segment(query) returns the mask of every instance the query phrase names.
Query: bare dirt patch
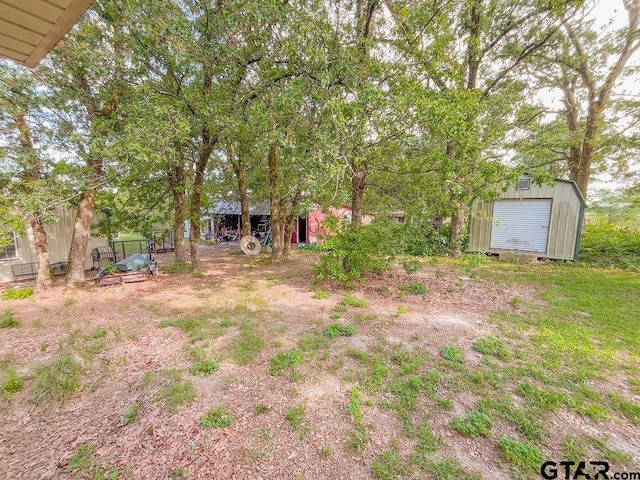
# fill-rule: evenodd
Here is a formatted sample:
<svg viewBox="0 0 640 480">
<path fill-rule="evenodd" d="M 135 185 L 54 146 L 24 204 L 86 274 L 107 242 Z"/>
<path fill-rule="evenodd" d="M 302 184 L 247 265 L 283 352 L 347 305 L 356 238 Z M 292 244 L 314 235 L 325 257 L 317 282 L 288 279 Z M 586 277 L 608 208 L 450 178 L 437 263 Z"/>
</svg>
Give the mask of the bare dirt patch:
<svg viewBox="0 0 640 480">
<path fill-rule="evenodd" d="M 203 276 L 162 274 L 144 283 L 70 289 L 60 286 L 30 299 L 1 303 L 0 311 L 10 309 L 22 326 L 0 331 L 0 359 L 27 380 L 23 390 L 0 402 L 0 468 L 3 478 L 72 478 L 90 474 L 82 471 L 71 472 L 69 461 L 82 443 L 96 446 L 93 463 L 118 472 L 121 478 L 227 478 L 372 478 L 372 462 L 395 442 L 409 450 L 415 442 L 404 438 L 398 417 L 375 401 L 361 405 L 368 439 L 359 453 L 349 443 L 354 423 L 348 409 L 349 395 L 358 374 L 356 361 L 347 354 L 352 350 L 373 351 L 377 348 L 422 349 L 438 358 L 444 345 L 459 345 L 469 363 L 481 362 L 481 356 L 472 347 L 473 341 L 496 333 L 498 327 L 487 321 L 489 312 L 500 309 L 515 312 L 520 308 L 514 298 L 534 300 L 533 291 L 520 290 L 473 278 L 456 268 L 427 267 L 412 276 L 399 269 L 375 278 L 351 294 L 368 302 L 366 307 L 337 308 L 348 293 L 335 286 L 323 285 L 329 298 L 315 299 L 312 266 L 317 257 L 313 252 L 293 252 L 291 259 L 274 263 L 267 257 L 247 258 L 231 248 L 203 247 Z M 430 427 L 443 438 L 443 450 L 470 470 L 482 470 L 488 479 L 510 478 L 508 468 L 501 464 L 495 443 L 462 437 L 447 427 L 453 415 L 468 413 L 475 401 L 472 396 L 453 398 L 453 411 L 430 412 Z M 68 349 L 82 366 L 79 388 L 63 403 L 33 404 L 32 391 L 36 370 Z M 196 398 L 171 410 L 160 400 L 164 371 L 181 371 L 181 381 L 192 382 Z M 304 352 L 301 363 L 277 376 L 268 374 L 273 356 L 293 348 Z M 211 407 L 222 406 L 235 417 L 232 425 L 223 429 L 200 427 L 199 420 Z M 198 348 L 220 368 L 209 376 L 189 375 Z M 356 326 L 356 335 L 327 340 L 321 332 L 334 321 Z M 186 319 L 204 320 L 207 334 L 202 338 L 174 323 Z M 289 410 L 303 407 L 302 424 L 295 429 L 287 418 Z M 136 420 L 125 425 L 125 412 L 134 402 L 139 406 Z M 404 286 L 422 282 L 427 293 L 409 294 Z M 245 347 L 256 351 L 247 363 L 236 360 Z M 250 345 L 252 331 L 263 343 Z M 168 254 L 160 259 L 161 265 L 170 262 Z M 623 438 L 637 438 L 627 429 Z"/>
</svg>

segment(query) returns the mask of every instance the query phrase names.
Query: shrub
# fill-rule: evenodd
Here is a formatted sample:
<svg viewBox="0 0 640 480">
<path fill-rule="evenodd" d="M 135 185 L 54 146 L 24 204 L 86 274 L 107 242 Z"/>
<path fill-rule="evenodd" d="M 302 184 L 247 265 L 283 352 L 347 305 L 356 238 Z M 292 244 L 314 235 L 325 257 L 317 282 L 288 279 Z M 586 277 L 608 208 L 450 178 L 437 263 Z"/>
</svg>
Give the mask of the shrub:
<svg viewBox="0 0 640 480">
<path fill-rule="evenodd" d="M 597 224 L 587 224 L 581 241 L 580 260 L 597 267 L 630 269 L 636 271 L 640 271 L 640 230 L 636 229 L 616 226 L 612 224 L 602 222 Z"/>
</svg>

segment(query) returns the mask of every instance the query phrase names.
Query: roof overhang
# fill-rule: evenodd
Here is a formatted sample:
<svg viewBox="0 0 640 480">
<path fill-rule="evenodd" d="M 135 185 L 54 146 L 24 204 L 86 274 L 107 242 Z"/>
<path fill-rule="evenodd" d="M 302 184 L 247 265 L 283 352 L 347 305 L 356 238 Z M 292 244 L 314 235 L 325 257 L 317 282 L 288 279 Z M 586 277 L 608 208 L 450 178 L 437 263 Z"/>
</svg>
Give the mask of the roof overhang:
<svg viewBox="0 0 640 480">
<path fill-rule="evenodd" d="M 0 0 L 0 57 L 4 57 L 31 68 L 35 67 L 53 48 L 82 16 L 88 9 L 94 0 Z"/>
</svg>

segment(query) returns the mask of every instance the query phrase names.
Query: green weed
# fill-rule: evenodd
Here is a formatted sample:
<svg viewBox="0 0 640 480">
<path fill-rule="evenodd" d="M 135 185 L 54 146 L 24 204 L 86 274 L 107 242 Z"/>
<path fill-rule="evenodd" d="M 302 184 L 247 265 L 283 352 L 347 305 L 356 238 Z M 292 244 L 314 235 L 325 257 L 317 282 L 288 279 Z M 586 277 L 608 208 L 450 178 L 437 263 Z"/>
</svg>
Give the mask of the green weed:
<svg viewBox="0 0 640 480">
<path fill-rule="evenodd" d="M 0 314 L 0 328 L 16 328 L 20 325 L 18 321 L 14 319 L 12 311 L 8 310 Z"/>
<path fill-rule="evenodd" d="M 329 298 L 329 294 L 325 291 L 323 290 L 319 290 L 315 292 L 314 297 L 314 298 L 319 299 L 325 299 Z"/>
<path fill-rule="evenodd" d="M 133 423 L 137 420 L 139 413 L 140 404 L 137 402 L 133 402 L 127 409 L 124 414 L 123 419 L 123 425 L 128 425 Z"/>
<path fill-rule="evenodd" d="M 423 295 L 428 293 L 428 288 L 423 282 L 417 281 L 412 283 L 398 286 L 399 296 L 408 295 Z"/>
<path fill-rule="evenodd" d="M 407 274 L 412 274 L 418 272 L 422 267 L 422 265 L 420 261 L 413 259 L 406 259 L 401 261 L 401 263 L 404 269 Z"/>
<path fill-rule="evenodd" d="M 269 412 L 270 408 L 266 405 L 262 403 L 259 403 L 256 407 L 254 412 L 255 414 L 256 415 L 260 415 Z"/>
<path fill-rule="evenodd" d="M 369 305 L 366 299 L 357 299 L 352 296 L 347 296 L 341 301 L 341 305 L 346 307 L 365 308 L 369 306 Z"/>
<path fill-rule="evenodd" d="M 287 412 L 285 417 L 293 430 L 304 432 L 304 415 L 306 410 L 306 406 L 302 404 L 298 405 L 298 406 L 290 408 Z"/>
<path fill-rule="evenodd" d="M 465 471 L 455 459 L 442 459 L 444 460 L 434 461 L 429 463 L 426 469 L 429 472 L 433 475 L 434 480 L 482 480 L 483 477 L 478 473 Z"/>
<path fill-rule="evenodd" d="M 190 375 L 209 375 L 215 372 L 219 369 L 219 365 L 215 362 L 211 360 L 202 360 L 194 362 L 190 370 Z"/>
<path fill-rule="evenodd" d="M 165 375 L 165 383 L 160 390 L 158 396 L 158 400 L 171 412 L 175 412 L 180 405 L 192 403 L 196 397 L 196 391 L 194 386 L 191 381 L 181 382 L 182 373 L 175 370 L 164 371 Z"/>
<path fill-rule="evenodd" d="M 104 338 L 107 334 L 107 330 L 103 328 L 99 328 L 92 333 L 92 338 L 96 339 L 100 338 Z"/>
<path fill-rule="evenodd" d="M 222 407 L 216 407 L 211 409 L 201 418 L 199 423 L 202 427 L 225 428 L 229 427 L 234 422 L 234 418 L 232 414 L 227 411 Z"/>
<path fill-rule="evenodd" d="M 442 357 L 452 362 L 461 364 L 465 362 L 465 359 L 462 351 L 459 347 L 455 346 L 445 346 L 441 351 Z"/>
<path fill-rule="evenodd" d="M 162 268 L 162 271 L 169 274 L 180 274 L 189 273 L 193 270 L 190 264 L 183 262 L 173 261 L 170 265 Z"/>
<path fill-rule="evenodd" d="M 336 322 L 331 324 L 324 330 L 323 335 L 329 338 L 336 338 L 340 336 L 351 336 L 355 334 L 355 327 L 351 325 L 344 325 Z"/>
<path fill-rule="evenodd" d="M 292 350 L 280 352 L 270 360 L 269 375 L 276 376 L 280 375 L 283 371 L 288 369 L 292 371 L 302 360 L 303 358 L 302 354 L 296 349 L 292 349 Z"/>
<path fill-rule="evenodd" d="M 511 354 L 507 348 L 504 341 L 495 337 L 486 337 L 480 339 L 473 343 L 474 349 L 481 353 L 491 355 L 496 357 L 503 361 L 507 361 L 511 359 Z"/>
<path fill-rule="evenodd" d="M 16 374 L 15 370 L 11 369 L 5 369 L 5 377 L 2 383 L 2 392 L 5 398 L 9 398 L 15 393 L 19 392 L 23 388 L 24 384 L 24 379 Z"/>
<path fill-rule="evenodd" d="M 396 441 L 396 443 L 392 444 L 391 448 L 382 453 L 379 457 L 375 458 L 372 463 L 372 471 L 374 478 L 384 480 L 398 478 L 402 478 L 409 473 L 409 468 L 407 464 L 400 454 L 400 451 Z"/>
</svg>

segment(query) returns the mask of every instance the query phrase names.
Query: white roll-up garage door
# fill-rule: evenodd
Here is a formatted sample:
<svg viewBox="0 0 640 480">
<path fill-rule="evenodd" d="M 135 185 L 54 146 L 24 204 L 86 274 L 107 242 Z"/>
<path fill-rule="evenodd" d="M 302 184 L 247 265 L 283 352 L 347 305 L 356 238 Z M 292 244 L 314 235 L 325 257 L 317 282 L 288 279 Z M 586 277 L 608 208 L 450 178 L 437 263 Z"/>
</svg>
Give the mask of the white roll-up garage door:
<svg viewBox="0 0 640 480">
<path fill-rule="evenodd" d="M 522 200 L 497 200 L 494 205 L 490 248 L 546 253 L 549 230 L 549 225 L 551 209 L 551 199 L 524 199 Z"/>
</svg>

